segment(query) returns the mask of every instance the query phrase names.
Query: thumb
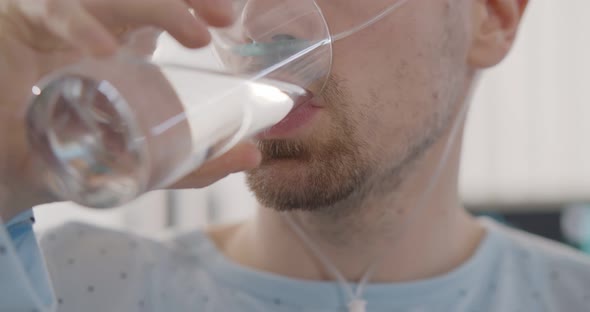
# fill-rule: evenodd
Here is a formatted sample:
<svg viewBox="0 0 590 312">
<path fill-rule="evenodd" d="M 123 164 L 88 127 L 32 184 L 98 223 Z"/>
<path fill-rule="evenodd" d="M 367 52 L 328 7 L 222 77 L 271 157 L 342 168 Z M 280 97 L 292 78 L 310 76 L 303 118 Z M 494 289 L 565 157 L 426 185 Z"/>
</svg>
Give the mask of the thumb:
<svg viewBox="0 0 590 312">
<path fill-rule="evenodd" d="M 251 142 L 243 142 L 221 156 L 206 163 L 195 171 L 189 174 L 169 188 L 175 189 L 192 188 L 200 188 L 208 186 L 232 173 L 239 172 L 256 168 L 261 162 L 262 156 L 255 143 Z"/>
</svg>

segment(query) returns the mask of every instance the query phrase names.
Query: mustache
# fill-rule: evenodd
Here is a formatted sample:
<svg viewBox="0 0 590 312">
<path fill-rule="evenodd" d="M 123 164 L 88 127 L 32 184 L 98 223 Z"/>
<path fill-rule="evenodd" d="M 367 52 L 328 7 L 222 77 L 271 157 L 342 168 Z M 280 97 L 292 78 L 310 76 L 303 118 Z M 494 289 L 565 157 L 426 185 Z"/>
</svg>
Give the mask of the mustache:
<svg viewBox="0 0 590 312">
<path fill-rule="evenodd" d="M 263 157 L 262 161 L 263 163 L 271 160 L 286 159 L 296 159 L 303 160 L 311 158 L 311 152 L 309 146 L 298 141 L 288 140 L 281 140 L 274 139 L 270 140 L 263 140 L 258 142 L 258 147 L 261 152 Z"/>
</svg>

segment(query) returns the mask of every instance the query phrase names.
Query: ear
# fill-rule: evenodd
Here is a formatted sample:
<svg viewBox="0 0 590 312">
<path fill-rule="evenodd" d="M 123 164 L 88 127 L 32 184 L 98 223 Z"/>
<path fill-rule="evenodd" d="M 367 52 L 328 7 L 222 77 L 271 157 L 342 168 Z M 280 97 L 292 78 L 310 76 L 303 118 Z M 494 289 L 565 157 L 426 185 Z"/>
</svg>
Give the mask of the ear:
<svg viewBox="0 0 590 312">
<path fill-rule="evenodd" d="M 473 25 L 472 38 L 472 45 L 468 57 L 468 61 L 471 66 L 478 69 L 490 67 L 495 65 L 502 61 L 508 53 L 514 42 L 523 14 L 528 3 L 528 0 L 474 0 L 472 12 L 472 21 Z"/>
</svg>

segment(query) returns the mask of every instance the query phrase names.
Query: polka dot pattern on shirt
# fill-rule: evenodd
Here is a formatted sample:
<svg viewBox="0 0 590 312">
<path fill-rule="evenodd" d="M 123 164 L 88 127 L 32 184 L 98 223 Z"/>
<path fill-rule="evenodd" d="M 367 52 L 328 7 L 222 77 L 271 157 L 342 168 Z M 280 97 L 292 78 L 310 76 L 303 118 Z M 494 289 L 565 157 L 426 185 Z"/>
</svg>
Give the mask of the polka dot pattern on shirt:
<svg viewBox="0 0 590 312">
<path fill-rule="evenodd" d="M 205 258 L 179 253 L 180 257 L 155 252 L 157 260 L 163 262 L 157 264 L 158 278 L 148 275 L 149 280 L 144 283 L 144 272 L 153 272 L 142 267 L 139 271 L 135 269 L 143 265 L 144 258 L 138 253 L 145 250 L 144 242 L 126 237 L 117 240 L 103 241 L 99 244 L 87 245 L 85 241 L 94 239 L 96 235 L 93 231 L 86 231 L 79 245 L 85 247 L 86 254 L 81 255 L 75 252 L 60 252 L 53 259 L 62 269 L 62 275 L 92 273 L 82 278 L 76 288 L 58 292 L 57 302 L 60 306 L 56 312 L 76 312 L 81 310 L 73 308 L 76 302 L 88 301 L 103 302 L 107 306 L 112 303 L 108 299 L 121 293 L 121 298 L 116 299 L 126 303 L 125 312 L 165 311 L 168 309 L 180 312 L 189 311 L 235 311 L 252 312 L 256 307 L 256 312 L 321 312 L 338 311 L 347 312 L 343 302 L 342 309 L 323 309 L 310 307 L 306 300 L 294 301 L 281 295 L 278 291 L 261 298 L 247 292 L 247 287 L 235 288 L 216 280 L 203 267 L 208 264 Z M 420 301 L 413 305 L 402 308 L 380 307 L 369 301 L 367 311 L 386 312 L 434 311 L 441 312 L 530 312 L 551 312 L 545 308 L 549 301 L 547 292 L 538 281 L 542 279 L 552 283 L 563 283 L 571 278 L 571 272 L 556 265 L 545 266 L 543 271 L 529 271 L 528 268 L 536 266 L 538 254 L 520 250 L 516 250 L 505 262 L 501 262 L 501 275 L 494 271 L 488 279 L 478 280 L 473 285 L 455 284 L 443 287 L 451 300 L 447 303 L 437 303 L 435 311 L 430 302 Z M 590 307 L 590 290 L 582 290 L 571 295 L 571 300 L 584 300 Z M 521 286 L 514 296 L 513 282 Z M 61 242 L 67 236 L 59 233 L 57 241 Z M 499 311 L 497 306 L 503 299 L 506 302 Z M 122 258 L 131 259 L 131 262 L 116 262 Z M 575 310 L 566 310 L 570 312 L 587 312 Z M 229 306 L 236 309 L 223 309 Z M 256 288 L 256 284 L 252 284 L 252 289 Z M 141 283 L 134 284 L 138 279 Z M 185 309 L 192 306 L 193 310 Z"/>
</svg>

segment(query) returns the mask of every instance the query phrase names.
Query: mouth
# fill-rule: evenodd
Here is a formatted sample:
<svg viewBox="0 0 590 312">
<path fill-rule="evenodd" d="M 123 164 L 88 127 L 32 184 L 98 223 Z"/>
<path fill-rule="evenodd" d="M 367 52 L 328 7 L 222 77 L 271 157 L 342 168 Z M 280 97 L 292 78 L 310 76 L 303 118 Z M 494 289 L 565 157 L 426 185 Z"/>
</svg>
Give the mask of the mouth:
<svg viewBox="0 0 590 312">
<path fill-rule="evenodd" d="M 318 99 L 314 98 L 313 95 L 309 94 L 310 95 L 302 96 L 296 99 L 294 107 L 286 117 L 277 124 L 261 133 L 255 138 L 259 139 L 277 139 L 293 137 L 308 127 L 313 119 L 322 109 L 319 103 Z"/>
</svg>

